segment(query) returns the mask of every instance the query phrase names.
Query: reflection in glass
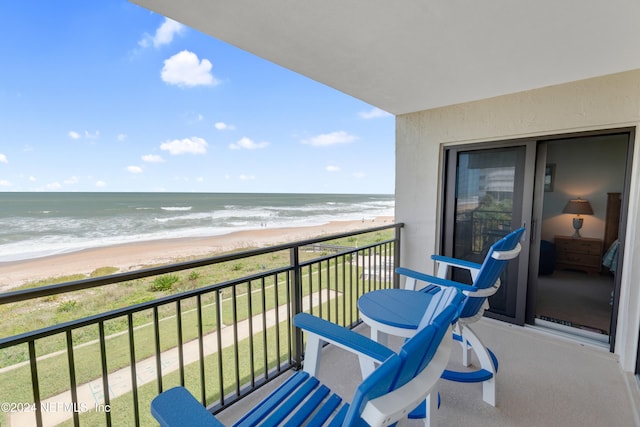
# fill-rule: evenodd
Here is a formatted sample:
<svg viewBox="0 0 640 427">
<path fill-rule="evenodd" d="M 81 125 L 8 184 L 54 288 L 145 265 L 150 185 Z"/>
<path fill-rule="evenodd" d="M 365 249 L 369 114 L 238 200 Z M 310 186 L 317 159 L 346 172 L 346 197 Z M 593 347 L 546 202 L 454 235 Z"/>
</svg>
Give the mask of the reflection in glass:
<svg viewBox="0 0 640 427">
<path fill-rule="evenodd" d="M 457 167 L 454 240 L 454 257 L 478 263 L 482 263 L 491 245 L 510 232 L 513 228 L 513 205 L 516 174 L 516 166 L 521 150 L 516 148 L 463 152 L 459 153 Z M 505 312 L 507 306 L 506 297 L 505 274 L 503 278 L 503 286 L 489 301 L 493 312 Z M 460 277 L 461 273 L 454 274 L 455 279 L 470 282 L 470 277 Z"/>
</svg>

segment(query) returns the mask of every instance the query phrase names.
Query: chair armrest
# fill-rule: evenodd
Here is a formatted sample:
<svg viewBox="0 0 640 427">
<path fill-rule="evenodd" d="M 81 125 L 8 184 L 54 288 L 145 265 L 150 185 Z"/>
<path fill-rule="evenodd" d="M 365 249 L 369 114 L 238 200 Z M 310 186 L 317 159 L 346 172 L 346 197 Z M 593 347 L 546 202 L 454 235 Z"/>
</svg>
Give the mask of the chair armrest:
<svg viewBox="0 0 640 427">
<path fill-rule="evenodd" d="M 431 258 L 437 262 L 438 266 L 437 277 L 444 278 L 448 277 L 449 271 L 449 267 L 455 267 L 464 269 L 468 270 L 471 276 L 473 282 L 475 282 L 478 275 L 482 266 L 479 264 L 469 261 L 444 256 L 440 255 L 432 255 Z"/>
<path fill-rule="evenodd" d="M 299 313 L 294 318 L 294 325 L 300 328 L 306 332 L 306 343 L 303 367 L 304 371 L 315 377 L 319 374 L 323 343 L 330 343 L 357 355 L 363 378 L 368 376 L 375 368 L 389 357 L 394 354 L 392 350 L 362 335 L 307 313 Z"/>
<path fill-rule="evenodd" d="M 154 417 L 162 427 L 199 426 L 224 427 L 201 403 L 194 398 L 188 390 L 183 387 L 178 386 L 165 391 L 154 398 L 151 403 L 151 412 Z"/>
<path fill-rule="evenodd" d="M 454 287 L 461 290 L 466 295 L 474 296 L 478 289 L 470 285 L 464 284 L 446 279 L 429 275 L 406 268 L 402 267 L 396 269 L 396 273 L 421 281 L 443 287 Z"/>
<path fill-rule="evenodd" d="M 455 267 L 464 269 L 468 270 L 470 274 L 474 283 L 479 273 L 482 266 L 479 264 L 469 261 L 448 257 L 440 255 L 433 255 L 430 257 L 438 263 L 438 267 L 437 276 L 442 278 L 446 278 L 449 272 L 449 267 Z"/>
<path fill-rule="evenodd" d="M 381 363 L 394 353 L 392 350 L 376 342 L 365 336 L 343 327 L 307 313 L 299 313 L 294 318 L 294 325 L 305 331 L 309 334 L 307 340 L 312 339 L 311 335 L 315 335 L 322 341 L 334 344 L 339 347 L 363 357 L 371 359 L 375 362 Z"/>
<path fill-rule="evenodd" d="M 459 259 L 440 255 L 432 255 L 431 258 L 436 261 L 440 263 L 444 263 L 456 267 L 463 268 L 471 270 L 478 270 L 481 268 L 481 264 L 476 263 L 469 261 Z"/>
</svg>

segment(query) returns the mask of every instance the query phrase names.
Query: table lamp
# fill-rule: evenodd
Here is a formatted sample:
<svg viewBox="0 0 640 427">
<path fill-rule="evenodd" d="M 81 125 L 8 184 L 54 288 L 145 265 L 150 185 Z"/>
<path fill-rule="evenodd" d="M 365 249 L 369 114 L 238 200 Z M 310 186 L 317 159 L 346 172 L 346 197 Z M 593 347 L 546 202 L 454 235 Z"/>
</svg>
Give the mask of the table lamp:
<svg viewBox="0 0 640 427">
<path fill-rule="evenodd" d="M 573 220 L 573 227 L 575 231 L 572 237 L 577 239 L 582 238 L 579 231 L 583 224 L 583 218 L 580 217 L 580 215 L 592 215 L 593 211 L 591 206 L 588 200 L 578 198 L 576 199 L 569 200 L 563 210 L 563 213 L 574 214 L 577 216 Z"/>
</svg>

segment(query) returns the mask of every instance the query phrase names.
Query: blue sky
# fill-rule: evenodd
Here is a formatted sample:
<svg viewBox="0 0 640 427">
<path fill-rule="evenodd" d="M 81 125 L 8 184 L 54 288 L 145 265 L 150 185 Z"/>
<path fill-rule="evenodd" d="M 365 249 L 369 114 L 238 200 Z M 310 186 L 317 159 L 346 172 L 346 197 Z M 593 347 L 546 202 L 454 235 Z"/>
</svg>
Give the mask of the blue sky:
<svg viewBox="0 0 640 427">
<path fill-rule="evenodd" d="M 394 193 L 394 117 L 358 100 L 135 5 L 120 0 L 94 1 L 3 0 L 0 4 L 0 50 L 3 58 L 0 70 L 0 191 L 137 191 Z"/>
</svg>

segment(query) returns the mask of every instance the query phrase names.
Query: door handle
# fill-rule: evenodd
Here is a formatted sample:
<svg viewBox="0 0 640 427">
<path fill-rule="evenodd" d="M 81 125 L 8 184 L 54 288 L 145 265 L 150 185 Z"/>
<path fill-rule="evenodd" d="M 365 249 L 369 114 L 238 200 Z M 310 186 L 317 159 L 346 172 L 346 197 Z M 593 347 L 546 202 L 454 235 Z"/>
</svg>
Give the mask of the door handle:
<svg viewBox="0 0 640 427">
<path fill-rule="evenodd" d="M 530 243 L 534 243 L 535 237 L 535 231 L 537 222 L 536 220 L 532 220 L 531 223 L 531 230 L 529 231 L 530 239 Z"/>
</svg>

